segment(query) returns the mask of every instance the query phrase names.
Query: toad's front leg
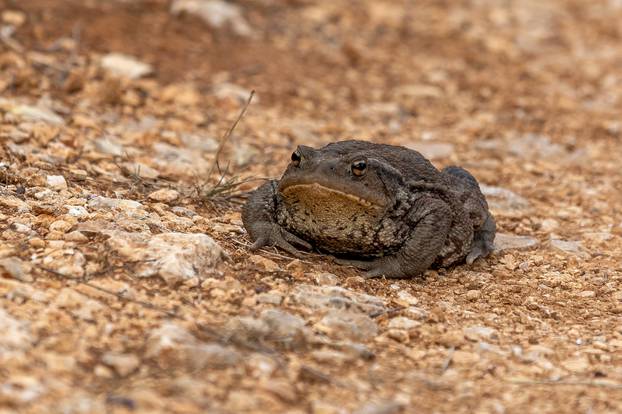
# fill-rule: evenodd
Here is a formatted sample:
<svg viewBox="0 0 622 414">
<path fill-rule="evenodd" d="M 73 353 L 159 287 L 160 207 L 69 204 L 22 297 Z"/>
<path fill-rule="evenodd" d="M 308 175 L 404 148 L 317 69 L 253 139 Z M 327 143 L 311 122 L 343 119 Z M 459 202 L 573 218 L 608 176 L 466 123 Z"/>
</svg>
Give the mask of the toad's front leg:
<svg viewBox="0 0 622 414">
<path fill-rule="evenodd" d="M 383 276 L 391 278 L 408 278 L 422 274 L 434 263 L 446 241 L 452 224 L 452 213 L 450 207 L 440 199 L 426 198 L 418 203 L 420 207 L 413 209 L 409 215 L 409 219 L 413 224 L 413 228 L 403 246 L 396 253 L 369 261 L 353 260 L 339 260 L 338 263 L 352 265 L 367 270 L 364 278 L 371 278 Z"/>
<path fill-rule="evenodd" d="M 310 250 L 312 245 L 284 229 L 277 223 L 276 218 L 277 181 L 271 180 L 266 183 L 253 192 L 244 206 L 242 210 L 242 221 L 253 243 L 250 250 L 256 250 L 265 246 L 275 246 L 284 250 L 297 257 L 300 257 L 300 252 L 294 245 L 298 246 L 306 250 Z"/>
</svg>

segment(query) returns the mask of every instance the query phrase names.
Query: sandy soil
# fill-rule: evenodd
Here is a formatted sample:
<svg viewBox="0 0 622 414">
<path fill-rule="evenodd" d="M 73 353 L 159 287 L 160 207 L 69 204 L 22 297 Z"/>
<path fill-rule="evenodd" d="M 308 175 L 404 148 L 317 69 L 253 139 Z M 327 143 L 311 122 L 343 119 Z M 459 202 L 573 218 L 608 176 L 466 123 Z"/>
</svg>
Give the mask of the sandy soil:
<svg viewBox="0 0 622 414">
<path fill-rule="evenodd" d="M 239 0 L 224 4 L 211 1 L 210 15 L 223 17 L 223 25 L 187 11 L 173 12 L 184 1 L 146 0 L 0 0 L 0 413 L 377 413 L 591 413 L 622 412 L 622 177 L 620 173 L 622 125 L 622 5 L 619 1 L 533 0 L 388 1 Z M 336 265 L 329 257 L 313 253 L 299 261 L 276 249 L 251 253 L 239 214 L 246 193 L 267 177 L 279 177 L 297 144 L 315 146 L 350 137 L 417 148 L 439 167 L 457 163 L 469 169 L 484 186 L 501 234 L 495 254 L 472 265 L 431 271 L 414 280 L 363 280 L 356 269 Z M 226 135 L 253 91 L 257 93 L 232 135 Z"/>
</svg>

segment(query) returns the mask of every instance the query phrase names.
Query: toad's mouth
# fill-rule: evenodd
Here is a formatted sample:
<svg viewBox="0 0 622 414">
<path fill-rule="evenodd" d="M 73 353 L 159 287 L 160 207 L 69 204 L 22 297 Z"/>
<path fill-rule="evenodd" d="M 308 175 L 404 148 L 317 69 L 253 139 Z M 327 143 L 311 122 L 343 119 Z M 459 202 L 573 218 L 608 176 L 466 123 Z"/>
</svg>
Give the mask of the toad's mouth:
<svg viewBox="0 0 622 414">
<path fill-rule="evenodd" d="M 351 193 L 347 193 L 338 189 L 330 187 L 314 182 L 315 183 L 293 184 L 280 189 L 283 196 L 287 199 L 315 199 L 316 202 L 322 199 L 328 199 L 333 201 L 333 204 L 350 202 L 368 209 L 380 209 L 384 206 L 375 200 L 373 201 Z"/>
</svg>

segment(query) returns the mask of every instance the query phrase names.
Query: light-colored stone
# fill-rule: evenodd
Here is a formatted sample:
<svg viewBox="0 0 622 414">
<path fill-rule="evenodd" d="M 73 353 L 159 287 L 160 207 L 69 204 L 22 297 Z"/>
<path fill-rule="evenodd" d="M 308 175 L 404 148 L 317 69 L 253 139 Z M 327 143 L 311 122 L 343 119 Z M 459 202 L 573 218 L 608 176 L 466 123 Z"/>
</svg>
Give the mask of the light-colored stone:
<svg viewBox="0 0 622 414">
<path fill-rule="evenodd" d="M 224 329 L 228 336 L 244 341 L 254 342 L 266 338 L 270 333 L 270 327 L 266 321 L 248 316 L 238 316 L 230 319 L 226 324 Z"/>
<path fill-rule="evenodd" d="M 481 297 L 481 291 L 477 290 L 469 290 L 468 292 L 467 290 L 466 296 L 467 300 L 472 301 L 476 301 L 480 299 Z"/>
<path fill-rule="evenodd" d="M 276 305 L 280 305 L 282 303 L 283 299 L 283 295 L 277 293 L 265 292 L 267 293 L 262 293 L 258 295 L 257 296 L 257 302 L 260 303 Z"/>
<path fill-rule="evenodd" d="M 29 240 L 29 245 L 33 247 L 34 248 L 41 248 L 45 247 L 46 242 L 40 238 L 38 237 L 34 237 Z"/>
<path fill-rule="evenodd" d="M 12 279 L 0 278 L 0 287 L 7 289 L 5 295 L 6 298 L 10 300 L 23 299 L 29 300 L 34 302 L 49 303 L 49 295 L 47 291 L 42 290 L 35 288 L 29 283 L 23 283 Z"/>
<path fill-rule="evenodd" d="M 14 196 L 0 195 L 0 205 L 7 207 L 18 213 L 25 213 L 30 211 L 31 207 L 25 202 Z"/>
<path fill-rule="evenodd" d="M 557 220 L 549 218 L 542 220 L 541 227 L 541 229 L 546 232 L 550 232 L 554 231 L 558 229 L 560 224 Z"/>
<path fill-rule="evenodd" d="M 293 302 L 317 310 L 344 309 L 348 309 L 354 312 L 360 312 L 369 314 L 380 313 L 387 309 L 382 298 L 357 292 L 338 286 L 317 286 L 302 284 L 295 286 L 289 299 Z"/>
<path fill-rule="evenodd" d="M 316 361 L 323 364 L 328 364 L 331 366 L 340 366 L 347 362 L 352 361 L 352 356 L 343 352 L 335 350 L 329 349 L 319 349 L 311 352 L 311 357 Z"/>
<path fill-rule="evenodd" d="M 586 356 L 580 355 L 582 356 L 577 356 L 566 360 L 561 363 L 562 367 L 571 372 L 576 373 L 582 373 L 586 371 L 590 368 L 590 362 Z"/>
<path fill-rule="evenodd" d="M 359 341 L 364 341 L 369 340 L 376 336 L 378 329 L 374 320 L 363 314 L 355 312 L 340 310 L 331 310 L 314 326 L 319 330 L 334 338 L 341 339 L 349 339 Z"/>
<path fill-rule="evenodd" d="M 49 189 L 45 189 L 37 192 L 34 194 L 34 198 L 38 200 L 47 200 L 52 201 L 57 197 L 57 193 Z"/>
<path fill-rule="evenodd" d="M 271 272 L 276 271 L 280 269 L 278 264 L 275 262 L 262 256 L 258 255 L 250 255 L 249 260 L 254 264 L 259 266 L 267 271 Z"/>
<path fill-rule="evenodd" d="M 223 368 L 236 365 L 241 362 L 242 358 L 238 351 L 233 348 L 234 347 L 225 346 L 215 343 L 208 343 L 206 344 L 200 344 L 190 348 L 186 351 L 192 354 L 191 357 L 196 367 L 200 368 L 204 367 L 217 368 Z"/>
<path fill-rule="evenodd" d="M 401 413 L 404 408 L 404 404 L 400 402 L 396 401 L 384 401 L 380 402 L 369 402 L 364 404 L 360 407 L 352 412 L 354 414 L 397 414 Z"/>
<path fill-rule="evenodd" d="M 226 256 L 225 252 L 212 238 L 202 233 L 162 233 L 154 236 L 142 233 L 131 233 L 119 231 L 110 231 L 106 233 L 110 236 L 107 242 L 111 248 L 131 260 L 142 262 L 136 267 L 136 276 L 141 277 L 161 276 L 168 284 L 173 285 L 197 277 L 201 277 L 214 271 L 215 266 L 219 264 Z"/>
<path fill-rule="evenodd" d="M 538 245 L 539 241 L 533 237 L 513 235 L 511 234 L 497 233 L 495 237 L 494 244 L 494 252 L 500 252 L 508 250 L 521 249 L 525 249 L 533 247 Z"/>
<path fill-rule="evenodd" d="M 99 364 L 98 363 L 93 370 L 94 375 L 100 378 L 103 378 L 110 379 L 114 377 L 114 372 L 109 368 L 103 365 Z"/>
<path fill-rule="evenodd" d="M 388 337 L 398 342 L 402 343 L 406 343 L 409 341 L 410 337 L 409 332 L 403 329 L 388 329 L 386 332 L 387 337 Z"/>
<path fill-rule="evenodd" d="M 119 53 L 111 53 L 102 57 L 101 62 L 101 67 L 115 75 L 126 77 L 130 79 L 136 79 L 150 74 L 153 72 L 153 68 L 148 64 L 141 62 L 134 57 Z"/>
<path fill-rule="evenodd" d="M 119 199 L 110 198 L 101 196 L 95 196 L 89 199 L 88 204 L 89 209 L 95 210 L 106 209 L 119 209 L 123 210 L 128 209 L 136 209 L 141 208 L 144 206 L 138 202 L 133 200 Z"/>
<path fill-rule="evenodd" d="M 72 224 L 66 221 L 62 220 L 56 220 L 50 224 L 49 229 L 51 231 L 56 231 L 61 233 L 65 233 L 71 229 L 72 225 Z"/>
<path fill-rule="evenodd" d="M 220 28 L 230 24 L 232 30 L 237 34 L 241 36 L 248 36 L 252 34 L 252 29 L 242 15 L 242 10 L 238 5 L 220 0 L 174 0 L 171 4 L 171 12 L 174 14 L 187 13 L 196 15 L 209 25 L 215 28 Z"/>
<path fill-rule="evenodd" d="M 82 232 L 78 231 L 71 231 L 73 232 L 66 233 L 64 237 L 63 236 L 63 240 L 67 241 L 83 243 L 81 242 L 87 242 L 89 239 Z"/>
<path fill-rule="evenodd" d="M 79 278 L 83 276 L 85 272 L 84 267 L 86 260 L 83 253 L 81 251 L 74 249 L 64 249 L 62 245 L 64 242 L 60 240 L 50 240 L 48 253 L 43 259 L 42 264 L 47 268 L 55 271 L 57 275 L 61 275 L 70 278 Z M 55 245 L 56 242 L 58 246 Z"/>
<path fill-rule="evenodd" d="M 67 210 L 67 214 L 73 217 L 80 218 L 85 218 L 89 216 L 89 214 L 85 207 L 81 206 L 64 206 Z"/>
<path fill-rule="evenodd" d="M 6 257 L 1 259 L 0 260 L 0 276 L 7 275 L 17 280 L 24 282 L 32 282 L 33 278 L 31 273 L 32 271 L 32 267 L 30 263 L 22 261 L 22 260 L 16 257 Z"/>
<path fill-rule="evenodd" d="M 166 322 L 151 332 L 147 340 L 145 356 L 154 359 L 163 367 L 176 367 L 181 364 L 188 368 L 195 370 L 207 367 L 218 368 L 235 365 L 240 362 L 241 356 L 234 348 L 213 343 L 201 343 L 187 330 L 181 326 L 170 322 Z"/>
<path fill-rule="evenodd" d="M 47 183 L 47 185 L 51 188 L 55 190 L 60 190 L 67 189 L 67 183 L 64 177 L 59 175 L 48 175 L 46 179 Z"/>
<path fill-rule="evenodd" d="M 162 189 L 151 192 L 148 196 L 151 200 L 163 202 L 170 202 L 174 201 L 178 199 L 180 194 L 176 190 L 170 189 Z"/>
<path fill-rule="evenodd" d="M 171 207 L 171 211 L 175 214 L 181 217 L 190 218 L 196 217 L 197 213 L 194 211 L 185 207 L 177 206 Z"/>
<path fill-rule="evenodd" d="M 508 145 L 509 152 L 513 154 L 527 159 L 542 158 L 546 158 L 561 155 L 566 153 L 566 151 L 562 145 L 552 142 L 548 136 L 540 134 L 528 133 L 509 140 Z"/>
<path fill-rule="evenodd" d="M 201 176 L 210 170 L 212 163 L 207 161 L 203 156 L 200 151 L 179 147 L 162 142 L 157 142 L 152 146 L 155 153 L 151 163 L 154 167 L 163 174 L 177 174 L 181 176 Z"/>
<path fill-rule="evenodd" d="M 240 103 L 238 104 L 243 104 L 247 102 L 251 93 L 251 91 L 237 85 L 229 83 L 221 83 L 214 86 L 213 91 L 214 95 L 218 98 L 224 100 L 228 99 Z M 258 100 L 256 96 L 253 99 L 256 103 Z"/>
<path fill-rule="evenodd" d="M 485 196 L 490 208 L 495 214 L 511 216 L 519 216 L 525 213 L 530 206 L 529 200 L 507 189 L 499 187 L 490 186 L 480 183 L 480 189 Z"/>
<path fill-rule="evenodd" d="M 392 329 L 396 329 L 409 330 L 417 327 L 421 325 L 421 322 L 410 319 L 402 316 L 398 316 L 390 320 L 388 324 L 388 328 Z"/>
<path fill-rule="evenodd" d="M 5 23 L 17 27 L 21 26 L 25 23 L 26 19 L 26 15 L 22 12 L 17 10 L 4 10 L 1 15 L 3 23 Z"/>
<path fill-rule="evenodd" d="M 279 367 L 279 362 L 267 355 L 262 354 L 258 353 L 253 353 L 246 357 L 245 358 L 245 363 L 248 368 L 250 375 L 255 378 L 270 378 L 273 374 Z"/>
<path fill-rule="evenodd" d="M 303 340 L 303 336 L 305 335 L 305 320 L 300 317 L 284 311 L 276 309 L 269 309 L 261 312 L 261 318 L 268 326 L 272 337 L 277 338 L 282 342 L 290 342 L 294 340 L 299 341 Z"/>
<path fill-rule="evenodd" d="M 331 273 L 323 272 L 324 273 L 319 273 L 314 275 L 314 281 L 319 285 L 334 286 L 338 284 L 339 282 L 339 278 L 335 275 Z"/>
<path fill-rule="evenodd" d="M 610 231 L 597 231 L 593 232 L 587 232 L 583 233 L 583 236 L 587 239 L 591 241 L 600 243 L 612 240 L 614 236 Z"/>
<path fill-rule="evenodd" d="M 21 223 L 17 222 L 13 222 L 15 223 L 12 223 L 10 228 L 14 231 L 18 233 L 27 234 L 31 232 L 32 230 L 30 224 Z"/>
<path fill-rule="evenodd" d="M 558 239 L 550 239 L 550 246 L 559 251 L 570 254 L 585 258 L 589 257 L 589 255 L 584 249 L 581 241 L 570 241 Z"/>
<path fill-rule="evenodd" d="M 397 294 L 396 302 L 401 305 L 404 306 L 413 306 L 418 304 L 418 299 L 405 290 L 400 290 Z"/>
<path fill-rule="evenodd" d="M 167 350 L 182 345 L 194 344 L 196 342 L 196 338 L 182 326 L 171 322 L 165 322 L 156 329 L 152 330 L 146 344 L 146 351 L 145 355 L 148 357 L 154 357 Z"/>
<path fill-rule="evenodd" d="M 420 307 L 411 306 L 407 308 L 403 311 L 408 315 L 408 317 L 412 318 L 416 320 L 423 320 L 427 319 L 428 315 L 428 312 Z"/>
<path fill-rule="evenodd" d="M 468 326 L 463 331 L 466 338 L 473 341 L 486 340 L 494 340 L 498 339 L 498 335 L 495 329 L 489 327 L 483 326 Z"/>
<path fill-rule="evenodd" d="M 108 135 L 99 138 L 94 141 L 94 146 L 95 150 L 101 153 L 119 157 L 125 155 L 125 151 L 124 147 L 120 141 L 116 137 Z"/>
<path fill-rule="evenodd" d="M 206 136 L 203 134 L 198 134 L 182 133 L 180 138 L 186 147 L 202 151 L 210 152 L 214 152 L 218 149 L 219 145 L 219 141 L 211 136 Z"/>
<path fill-rule="evenodd" d="M 52 125 L 64 125 L 64 119 L 49 109 L 44 107 L 39 106 L 21 105 L 17 105 L 12 107 L 10 112 L 24 120 L 30 121 L 41 122 L 46 123 Z"/>
<path fill-rule="evenodd" d="M 157 179 L 160 175 L 159 171 L 146 164 L 139 162 L 127 162 L 122 164 L 131 174 L 137 177 L 144 179 L 153 180 Z"/>
<path fill-rule="evenodd" d="M 478 341 L 477 346 L 478 350 L 495 354 L 499 356 L 506 357 L 510 354 L 508 352 L 504 350 L 500 347 L 496 345 L 488 343 L 483 341 Z"/>
</svg>

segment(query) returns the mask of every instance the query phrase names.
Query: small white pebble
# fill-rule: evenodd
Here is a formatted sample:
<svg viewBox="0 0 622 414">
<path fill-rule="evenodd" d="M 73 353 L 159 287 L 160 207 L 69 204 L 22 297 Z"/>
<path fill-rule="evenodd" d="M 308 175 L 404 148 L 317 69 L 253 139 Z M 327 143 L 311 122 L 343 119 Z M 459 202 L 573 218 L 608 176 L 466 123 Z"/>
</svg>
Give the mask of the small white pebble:
<svg viewBox="0 0 622 414">
<path fill-rule="evenodd" d="M 34 196 L 37 200 L 42 200 L 49 197 L 53 196 L 55 193 L 52 191 L 48 189 L 45 189 L 45 190 L 35 193 Z"/>
<path fill-rule="evenodd" d="M 179 193 L 177 191 L 170 189 L 160 189 L 149 194 L 148 196 L 151 200 L 163 202 L 171 202 L 175 200 L 179 197 Z"/>
<path fill-rule="evenodd" d="M 79 206 L 67 206 L 68 212 L 69 215 L 75 217 L 80 218 L 87 217 L 89 214 L 85 207 Z"/>
<path fill-rule="evenodd" d="M 25 234 L 30 232 L 31 231 L 31 227 L 29 224 L 25 224 L 16 222 L 11 225 L 11 228 L 16 232 Z"/>
<path fill-rule="evenodd" d="M 65 189 L 67 188 L 67 184 L 65 178 L 62 176 L 48 175 L 47 178 L 47 185 L 52 188 L 56 190 L 60 190 Z"/>
</svg>

